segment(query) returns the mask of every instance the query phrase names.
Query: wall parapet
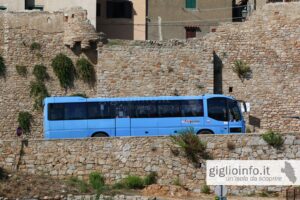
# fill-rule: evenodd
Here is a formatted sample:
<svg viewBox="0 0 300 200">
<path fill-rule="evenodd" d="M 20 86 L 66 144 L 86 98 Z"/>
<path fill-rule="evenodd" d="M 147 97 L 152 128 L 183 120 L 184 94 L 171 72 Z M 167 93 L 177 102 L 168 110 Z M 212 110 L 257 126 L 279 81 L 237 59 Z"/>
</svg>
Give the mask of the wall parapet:
<svg viewBox="0 0 300 200">
<path fill-rule="evenodd" d="M 158 174 L 160 184 L 172 184 L 176 178 L 180 179 L 183 185 L 191 190 L 198 192 L 200 191 L 201 185 L 205 183 L 205 167 L 197 168 L 187 160 L 183 153 L 175 156 L 170 149 L 173 145 L 169 137 L 125 137 L 121 138 L 99 138 L 76 140 L 28 140 L 28 146 L 23 146 L 24 154 L 21 158 L 20 155 L 21 141 L 4 140 L 0 140 L 0 150 L 1 152 L 0 165 L 10 169 L 15 169 L 18 162 L 19 164 L 18 169 L 26 172 L 40 174 L 47 174 L 56 177 L 61 177 L 76 176 L 87 177 L 90 172 L 97 171 L 101 172 L 109 183 L 115 182 L 125 177 L 129 174 L 143 176 L 155 170 Z M 246 134 L 244 135 L 211 135 L 199 136 L 202 140 L 207 142 L 208 151 L 214 159 L 255 159 L 259 160 L 278 159 L 300 159 L 300 138 L 298 134 L 292 134 L 284 135 L 284 144 L 282 150 L 277 150 L 267 145 L 261 138 L 259 134 Z M 279 191 L 283 191 L 285 187 L 233 187 L 229 190 L 234 194 L 241 193 L 245 193 L 259 189 L 267 189 Z M 227 146 L 227 142 L 233 142 L 236 148 L 229 150 Z"/>
</svg>

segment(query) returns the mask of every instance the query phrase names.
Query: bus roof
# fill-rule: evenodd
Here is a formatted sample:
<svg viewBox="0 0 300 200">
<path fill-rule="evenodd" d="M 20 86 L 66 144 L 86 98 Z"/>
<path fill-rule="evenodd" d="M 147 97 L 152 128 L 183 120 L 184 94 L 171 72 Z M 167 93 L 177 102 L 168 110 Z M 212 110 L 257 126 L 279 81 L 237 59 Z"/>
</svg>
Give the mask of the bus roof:
<svg viewBox="0 0 300 200">
<path fill-rule="evenodd" d="M 113 101 L 132 101 L 161 100 L 176 100 L 195 99 L 199 99 L 215 97 L 224 97 L 228 98 L 233 99 L 232 97 L 219 94 L 204 94 L 206 95 L 198 96 L 169 96 L 143 97 L 114 97 L 110 98 L 106 97 L 88 98 L 86 98 L 78 96 L 57 96 L 49 97 L 45 98 L 44 103 L 50 103 L 79 102 L 89 102 L 102 101 L 106 102 Z"/>
</svg>

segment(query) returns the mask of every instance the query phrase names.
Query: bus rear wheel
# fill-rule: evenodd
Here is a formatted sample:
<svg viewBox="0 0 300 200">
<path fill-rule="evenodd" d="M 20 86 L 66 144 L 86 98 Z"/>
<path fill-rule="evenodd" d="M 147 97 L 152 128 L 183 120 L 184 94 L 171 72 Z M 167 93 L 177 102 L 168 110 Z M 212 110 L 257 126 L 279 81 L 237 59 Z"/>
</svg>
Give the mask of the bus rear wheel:
<svg viewBox="0 0 300 200">
<path fill-rule="evenodd" d="M 93 137 L 107 137 L 109 136 L 105 133 L 96 133 L 91 136 Z"/>
<path fill-rule="evenodd" d="M 200 135 L 205 134 L 207 135 L 208 134 L 214 134 L 212 131 L 208 130 L 200 130 L 197 134 L 197 135 L 202 134 Z"/>
</svg>

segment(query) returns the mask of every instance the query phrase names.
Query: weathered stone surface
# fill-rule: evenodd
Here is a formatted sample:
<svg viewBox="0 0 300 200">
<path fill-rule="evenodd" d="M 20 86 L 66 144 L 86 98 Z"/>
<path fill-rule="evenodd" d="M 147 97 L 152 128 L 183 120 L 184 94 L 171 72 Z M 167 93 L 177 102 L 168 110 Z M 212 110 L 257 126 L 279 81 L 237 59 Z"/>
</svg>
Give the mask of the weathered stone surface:
<svg viewBox="0 0 300 200">
<path fill-rule="evenodd" d="M 29 173 L 40 174 L 48 174 L 55 177 L 68 177 L 71 175 L 87 178 L 89 174 L 94 171 L 101 172 L 105 177 L 107 183 L 113 183 L 125 177 L 129 174 L 134 175 L 145 176 L 151 172 L 157 172 L 159 178 L 157 183 L 165 185 L 169 185 L 178 179 L 183 186 L 193 191 L 199 191 L 206 178 L 205 160 L 200 160 L 202 168 L 197 168 L 188 160 L 183 152 L 176 156 L 170 152 L 173 145 L 169 137 L 128 137 L 126 138 L 100 138 L 77 140 L 53 140 L 49 141 L 39 140 L 29 140 L 29 145 L 23 149 L 25 153 L 22 158 L 19 168 Z M 250 135 L 205 135 L 199 136 L 202 140 L 211 144 L 211 148 L 207 149 L 210 155 L 215 159 L 255 159 L 259 160 L 278 159 L 299 159 L 300 155 L 300 145 L 290 145 L 284 144 L 283 148 L 278 150 L 266 144 L 257 144 L 249 143 L 244 146 L 241 144 L 244 140 L 249 141 L 253 141 L 260 140 L 260 135 L 256 134 Z M 19 149 L 21 141 L 13 141 L 1 140 L 0 145 L 2 152 L 0 158 L 0 166 L 11 169 L 15 169 L 18 162 Z M 256 188 L 251 187 L 248 189 L 241 187 L 234 187 L 233 193 L 244 193 Z M 234 143 L 238 148 L 231 150 L 225 145 L 227 141 Z M 150 147 L 150 144 L 156 144 L 157 149 L 154 153 Z M 275 187 L 271 189 L 283 191 L 285 187 Z M 126 159 L 119 155 L 124 155 L 124 149 L 127 154 Z M 43 156 L 36 156 L 37 150 Z M 291 134 L 287 137 L 293 137 L 298 134 Z M 150 148 L 145 148 L 148 144 Z M 91 151 L 88 149 L 96 149 Z"/>
<path fill-rule="evenodd" d="M 52 79 L 46 83 L 50 94 L 55 96 L 68 95 L 75 93 L 85 93 L 89 97 L 134 96 L 185 95 L 199 95 L 205 93 L 213 93 L 214 86 L 220 86 L 224 94 L 228 94 L 251 103 L 251 115 L 262 129 L 272 129 L 284 132 L 297 132 L 300 127 L 300 120 L 287 117 L 300 115 L 300 81 L 299 77 L 300 63 L 299 49 L 300 47 L 299 2 L 280 4 L 270 4 L 257 11 L 244 23 L 226 23 L 217 28 L 217 32 L 206 35 L 203 39 L 183 41 L 173 40 L 165 42 L 149 41 L 142 42 L 136 41 L 121 41 L 122 45 L 105 45 L 99 48 L 98 55 L 94 51 L 90 42 L 97 41 L 97 35 L 85 19 L 86 15 L 85 11 L 74 9 L 66 12 L 66 16 L 61 12 L 50 13 L 44 12 L 26 12 L 22 13 L 0 12 L 0 54 L 4 57 L 7 68 L 6 78 L 0 78 L 0 108 L 1 112 L 0 121 L 0 139 L 7 139 L 15 138 L 15 130 L 18 126 L 17 118 L 19 111 L 30 111 L 34 116 L 31 138 L 42 138 L 42 113 L 33 110 L 34 99 L 30 97 L 30 82 L 35 79 L 31 74 L 35 64 L 45 64 Z M 80 81 L 75 81 L 75 87 L 67 91 L 61 88 L 51 68 L 51 61 L 55 55 L 61 52 L 67 54 L 75 62 L 81 56 L 87 56 L 95 65 L 98 61 L 96 71 L 98 80 L 95 88 L 91 88 Z M 245 60 L 250 66 L 252 70 L 252 77 L 242 82 L 232 70 L 233 62 L 238 59 Z M 222 84 L 214 82 L 214 63 L 213 52 L 215 52 L 215 61 L 219 60 L 222 67 Z M 28 75 L 26 78 L 18 76 L 15 65 L 23 65 L 28 67 Z M 30 45 L 34 42 L 41 44 L 41 51 L 30 51 Z M 228 88 L 233 87 L 233 92 L 229 93 Z M 65 44 L 69 45 L 73 49 L 67 48 Z"/>
</svg>

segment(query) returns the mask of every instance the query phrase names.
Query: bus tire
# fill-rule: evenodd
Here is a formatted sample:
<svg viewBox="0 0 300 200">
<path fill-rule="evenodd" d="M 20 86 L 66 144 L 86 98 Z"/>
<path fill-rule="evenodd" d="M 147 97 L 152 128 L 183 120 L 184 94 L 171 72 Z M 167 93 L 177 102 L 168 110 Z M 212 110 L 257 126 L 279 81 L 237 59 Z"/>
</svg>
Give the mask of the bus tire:
<svg viewBox="0 0 300 200">
<path fill-rule="evenodd" d="M 109 137 L 108 134 L 107 134 L 103 132 L 97 132 L 99 133 L 95 133 L 91 136 L 94 137 Z"/>
<path fill-rule="evenodd" d="M 210 130 L 208 130 L 204 129 L 206 130 L 201 130 L 197 132 L 197 135 L 202 134 L 200 135 L 205 134 L 207 134 L 205 135 L 210 134 L 215 134 Z"/>
</svg>

